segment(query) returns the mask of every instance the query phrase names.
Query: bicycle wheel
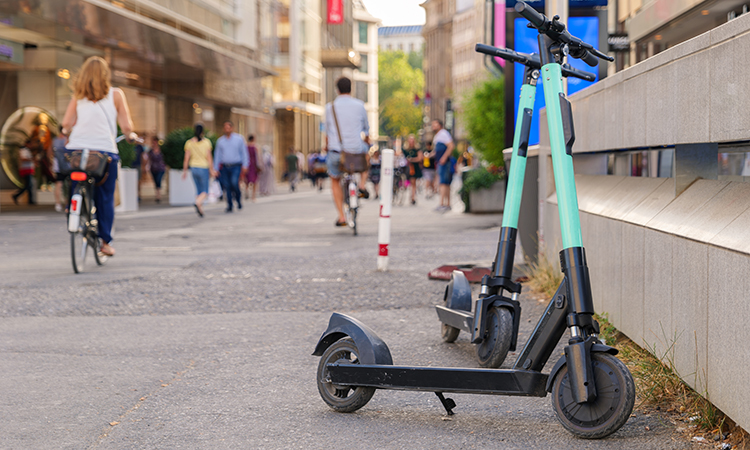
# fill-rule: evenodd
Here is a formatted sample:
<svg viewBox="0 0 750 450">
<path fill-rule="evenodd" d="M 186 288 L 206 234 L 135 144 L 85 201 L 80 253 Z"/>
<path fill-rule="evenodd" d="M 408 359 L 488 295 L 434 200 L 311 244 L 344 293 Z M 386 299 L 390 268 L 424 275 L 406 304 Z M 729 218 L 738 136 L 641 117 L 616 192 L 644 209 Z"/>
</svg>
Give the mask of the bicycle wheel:
<svg viewBox="0 0 750 450">
<path fill-rule="evenodd" d="M 92 218 L 89 227 L 89 245 L 92 247 L 96 264 L 100 266 L 104 265 L 108 259 L 108 256 L 101 252 L 102 240 L 98 234 L 98 223 L 96 215 L 96 207 L 92 202 L 91 214 Z"/>
<path fill-rule="evenodd" d="M 70 232 L 71 242 L 71 255 L 73 268 L 75 273 L 81 273 L 85 271 L 85 266 L 89 245 L 90 247 L 90 239 L 88 235 L 88 225 L 90 222 L 90 214 L 88 205 L 88 201 L 84 192 L 82 195 L 78 228 L 76 231 Z M 81 192 L 77 188 L 76 192 Z"/>
</svg>

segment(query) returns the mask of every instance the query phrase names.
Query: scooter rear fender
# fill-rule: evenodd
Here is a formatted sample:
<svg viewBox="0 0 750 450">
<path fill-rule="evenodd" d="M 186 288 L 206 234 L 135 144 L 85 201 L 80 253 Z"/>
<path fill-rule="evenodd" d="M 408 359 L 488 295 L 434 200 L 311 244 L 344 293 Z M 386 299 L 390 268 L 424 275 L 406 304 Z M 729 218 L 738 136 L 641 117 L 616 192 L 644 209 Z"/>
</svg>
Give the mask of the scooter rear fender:
<svg viewBox="0 0 750 450">
<path fill-rule="evenodd" d="M 546 389 L 547 392 L 551 392 L 552 388 L 552 384 L 557 374 L 562 368 L 566 363 L 566 357 L 563 355 L 557 362 L 553 367 L 551 371 L 547 380 Z M 620 352 L 618 350 L 612 347 L 602 344 L 594 344 L 591 348 L 591 353 L 597 352 L 608 353 L 614 356 Z"/>
<path fill-rule="evenodd" d="M 371 329 L 356 319 L 339 313 L 333 313 L 329 321 L 328 327 L 321 337 L 313 353 L 314 356 L 322 356 L 326 349 L 335 342 L 348 336 L 353 340 L 359 351 L 359 363 L 368 365 L 377 364 L 393 365 L 391 353 L 385 342 Z"/>
</svg>

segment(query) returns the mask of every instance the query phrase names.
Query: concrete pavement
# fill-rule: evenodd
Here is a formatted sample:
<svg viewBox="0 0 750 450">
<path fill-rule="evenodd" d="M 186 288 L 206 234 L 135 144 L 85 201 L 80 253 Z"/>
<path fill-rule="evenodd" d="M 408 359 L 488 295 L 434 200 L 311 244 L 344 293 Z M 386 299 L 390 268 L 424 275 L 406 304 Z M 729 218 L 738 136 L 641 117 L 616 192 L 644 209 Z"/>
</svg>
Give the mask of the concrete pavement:
<svg viewBox="0 0 750 450">
<path fill-rule="evenodd" d="M 46 212 L 0 213 L 0 394 L 0 448 L 16 449 L 245 448 L 471 448 L 680 449 L 692 447 L 664 417 L 636 414 L 615 436 L 599 441 L 576 440 L 558 424 L 548 399 L 529 399 L 493 396 L 450 395 L 457 401 L 456 415 L 447 420 L 437 398 L 429 393 L 378 391 L 366 407 L 353 414 L 334 413 L 319 398 L 314 377 L 319 358 L 310 355 L 333 310 L 352 314 L 373 328 L 389 345 L 396 364 L 477 367 L 473 348 L 464 334 L 452 345 L 442 343 L 433 304 L 440 300 L 446 283 L 427 280 L 426 272 L 444 263 L 489 261 L 493 258 L 501 217 L 434 213 L 435 200 L 394 208 L 390 272 L 377 273 L 377 202 L 363 201 L 360 236 L 353 237 L 350 230 L 332 227 L 335 217 L 329 191 L 306 191 L 263 199 L 232 214 L 223 214 L 223 205 L 210 206 L 204 220 L 197 217 L 192 208 L 159 207 L 117 217 L 116 257 L 85 274 L 74 275 L 70 266 L 68 238 L 61 215 Z M 521 343 L 528 337 L 544 304 L 524 294 Z"/>
</svg>

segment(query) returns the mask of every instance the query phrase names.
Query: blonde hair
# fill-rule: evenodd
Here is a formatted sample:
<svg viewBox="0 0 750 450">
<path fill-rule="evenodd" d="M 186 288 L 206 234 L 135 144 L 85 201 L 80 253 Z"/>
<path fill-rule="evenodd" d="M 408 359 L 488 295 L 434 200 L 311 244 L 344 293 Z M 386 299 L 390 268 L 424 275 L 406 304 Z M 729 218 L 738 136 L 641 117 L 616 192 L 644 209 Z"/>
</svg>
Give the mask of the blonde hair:
<svg viewBox="0 0 750 450">
<path fill-rule="evenodd" d="M 93 102 L 99 101 L 107 96 L 111 87 L 111 73 L 108 63 L 103 58 L 96 56 L 92 56 L 86 60 L 80 69 L 74 81 L 74 98 L 81 99 L 85 98 Z"/>
</svg>

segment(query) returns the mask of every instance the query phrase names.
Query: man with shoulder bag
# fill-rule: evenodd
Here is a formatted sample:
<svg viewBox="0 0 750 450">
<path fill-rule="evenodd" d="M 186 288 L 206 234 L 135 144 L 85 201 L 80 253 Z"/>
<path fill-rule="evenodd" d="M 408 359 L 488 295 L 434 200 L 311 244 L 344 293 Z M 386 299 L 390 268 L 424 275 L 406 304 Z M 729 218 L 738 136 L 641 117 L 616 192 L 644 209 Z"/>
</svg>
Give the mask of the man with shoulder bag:
<svg viewBox="0 0 750 450">
<path fill-rule="evenodd" d="M 343 173 L 360 173 L 359 196 L 363 198 L 369 198 L 369 194 L 365 187 L 368 166 L 367 155 L 370 143 L 369 134 L 369 125 L 363 101 L 351 97 L 351 80 L 345 77 L 341 77 L 337 80 L 336 84 L 339 95 L 330 103 L 326 105 L 326 119 L 327 169 L 332 181 L 331 186 L 334 201 L 338 215 L 335 226 L 347 226 L 346 220 L 343 209 L 343 192 L 340 182 Z"/>
</svg>

